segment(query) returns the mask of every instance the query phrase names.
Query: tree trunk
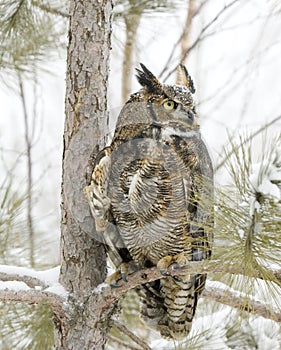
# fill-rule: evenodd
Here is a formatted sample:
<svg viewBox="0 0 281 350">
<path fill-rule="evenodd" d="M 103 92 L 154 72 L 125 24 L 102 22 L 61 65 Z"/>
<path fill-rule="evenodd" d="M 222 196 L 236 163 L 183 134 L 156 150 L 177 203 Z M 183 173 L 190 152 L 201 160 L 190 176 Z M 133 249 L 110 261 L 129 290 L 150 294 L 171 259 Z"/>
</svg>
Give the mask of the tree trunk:
<svg viewBox="0 0 281 350">
<path fill-rule="evenodd" d="M 92 293 L 92 289 L 104 280 L 106 273 L 106 259 L 103 245 L 95 238 L 94 223 L 84 196 L 83 190 L 87 183 L 86 175 L 90 164 L 89 160 L 97 146 L 104 147 L 104 137 L 107 131 L 108 120 L 107 115 L 107 96 L 108 66 L 110 45 L 112 5 L 112 0 L 70 0 L 70 9 L 69 38 L 66 83 L 65 117 L 62 191 L 61 251 L 62 255 L 60 281 L 70 294 L 68 303 L 65 307 L 67 317 L 62 320 L 58 320 L 55 349 L 103 349 L 106 338 L 107 326 L 107 316 L 103 322 L 98 323 L 90 310 L 94 310 L 97 297 Z"/>
<path fill-rule="evenodd" d="M 124 50 L 123 64 L 122 73 L 122 102 L 125 103 L 129 97 L 131 92 L 131 88 L 133 72 L 134 51 L 135 49 L 137 36 L 137 32 L 140 22 L 142 13 L 140 11 L 136 13 L 129 13 L 127 17 L 125 17 L 126 37 L 125 45 Z"/>
</svg>

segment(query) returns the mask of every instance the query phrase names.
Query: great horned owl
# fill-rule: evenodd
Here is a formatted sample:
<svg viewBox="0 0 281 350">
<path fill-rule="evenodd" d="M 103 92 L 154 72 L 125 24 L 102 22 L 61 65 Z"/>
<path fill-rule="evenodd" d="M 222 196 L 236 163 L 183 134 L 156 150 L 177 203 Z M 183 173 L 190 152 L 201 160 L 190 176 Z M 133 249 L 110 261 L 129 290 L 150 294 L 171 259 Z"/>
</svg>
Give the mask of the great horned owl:
<svg viewBox="0 0 281 350">
<path fill-rule="evenodd" d="M 176 85 L 163 84 L 141 63 L 141 70 L 137 68 L 137 78 L 143 89 L 132 95 L 121 111 L 118 119 L 115 133 L 111 145 L 100 152 L 96 158 L 91 184 L 85 189 L 92 212 L 95 219 L 96 228 L 109 248 L 107 253 L 117 268 L 122 269 L 125 263 L 132 263 L 139 269 L 147 267 L 158 266 L 166 277 L 138 288 L 138 292 L 141 297 L 141 314 L 148 323 L 161 332 L 162 336 L 170 338 L 182 338 L 189 333 L 199 297 L 205 285 L 206 275 L 200 274 L 188 274 L 175 278 L 166 273 L 171 264 L 179 268 L 191 261 L 197 261 L 209 258 L 211 253 L 213 215 L 212 211 L 213 179 L 212 165 L 207 149 L 201 138 L 193 97 L 195 91 L 192 80 L 184 66 L 179 67 L 182 78 L 180 83 Z"/>
</svg>

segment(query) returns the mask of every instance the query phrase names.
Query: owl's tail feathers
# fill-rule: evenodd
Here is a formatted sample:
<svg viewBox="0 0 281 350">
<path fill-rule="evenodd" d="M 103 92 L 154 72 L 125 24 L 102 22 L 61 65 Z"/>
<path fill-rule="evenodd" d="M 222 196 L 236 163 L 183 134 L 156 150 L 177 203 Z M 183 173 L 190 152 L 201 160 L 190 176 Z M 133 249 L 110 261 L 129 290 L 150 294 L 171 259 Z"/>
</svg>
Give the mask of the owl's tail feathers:
<svg viewBox="0 0 281 350">
<path fill-rule="evenodd" d="M 191 330 L 192 322 L 196 309 L 198 299 L 204 287 L 206 279 L 206 275 L 190 275 L 180 281 L 174 280 L 171 276 L 139 287 L 137 291 L 141 299 L 141 317 L 147 325 L 159 331 L 164 338 L 181 339 L 187 336 Z"/>
<path fill-rule="evenodd" d="M 166 307 L 166 314 L 159 322 L 157 327 L 163 337 L 177 339 L 181 339 L 187 336 L 191 330 L 192 322 L 196 310 L 198 299 L 204 287 L 206 279 L 206 275 L 196 275 L 190 276 L 190 275 L 179 281 L 170 277 L 166 279 L 162 280 L 162 291 L 164 295 L 164 303 Z"/>
<path fill-rule="evenodd" d="M 139 287 L 137 291 L 141 301 L 140 308 L 141 319 L 150 327 L 156 329 L 159 321 L 163 318 L 166 312 L 166 307 L 165 309 L 163 297 L 160 293 L 160 281 L 158 280 Z"/>
</svg>

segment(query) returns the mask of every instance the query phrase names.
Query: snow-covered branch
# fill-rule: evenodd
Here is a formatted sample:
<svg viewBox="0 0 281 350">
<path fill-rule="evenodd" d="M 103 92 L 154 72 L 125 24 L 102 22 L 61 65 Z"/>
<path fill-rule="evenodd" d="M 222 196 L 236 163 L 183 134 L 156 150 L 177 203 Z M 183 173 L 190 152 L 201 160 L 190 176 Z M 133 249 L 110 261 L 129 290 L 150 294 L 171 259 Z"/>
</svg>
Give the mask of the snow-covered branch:
<svg viewBox="0 0 281 350">
<path fill-rule="evenodd" d="M 67 293 L 63 287 L 58 281 L 59 271 L 59 267 L 58 267 L 44 271 L 36 271 L 32 269 L 16 266 L 0 265 L 0 301 L 7 301 L 22 302 L 30 304 L 48 303 L 55 314 L 59 316 L 63 314 L 62 307 L 63 303 L 67 297 Z"/>
<path fill-rule="evenodd" d="M 62 307 L 64 299 L 61 295 L 55 294 L 51 292 L 28 288 L 23 282 L 1 282 L 0 285 L 0 300 L 3 301 L 22 302 L 31 305 L 43 303 L 50 305 L 51 308 L 55 315 L 61 318 L 65 314 Z M 3 285 L 5 283 L 7 288 L 3 289 Z"/>
<path fill-rule="evenodd" d="M 58 266 L 54 268 L 48 270 L 42 271 L 37 271 L 33 269 L 29 268 L 9 265 L 0 265 L 0 281 L 21 281 L 27 284 L 30 288 L 39 287 L 46 288 L 58 282 L 59 272 L 60 267 Z"/>
<path fill-rule="evenodd" d="M 270 319 L 277 322 L 281 322 L 281 312 L 274 309 L 268 305 L 237 292 L 230 289 L 220 288 L 214 287 L 207 284 L 201 296 L 207 299 L 213 300 L 226 305 L 242 310 L 246 311 L 252 314 L 263 317 L 263 318 Z"/>
<path fill-rule="evenodd" d="M 13 266 L 0 265 L 0 300 L 5 301 L 24 302 L 29 304 L 48 303 L 55 314 L 59 317 L 63 317 L 64 313 L 63 309 L 63 305 L 68 295 L 64 288 L 58 283 L 59 267 L 44 271 L 36 271 L 31 269 Z M 100 299 L 94 312 L 98 320 L 102 318 L 105 313 L 112 309 L 112 307 L 127 291 L 145 283 L 151 282 L 164 277 L 156 267 L 144 269 L 127 276 L 127 282 L 118 281 L 119 288 L 113 288 L 104 283 L 93 290 L 92 296 Z M 205 298 L 211 299 L 238 309 L 243 309 L 254 314 L 279 322 L 281 321 L 281 314 L 259 301 L 254 300 L 232 291 L 225 290 L 207 285 L 202 295 Z M 180 270 L 169 269 L 168 273 L 173 276 L 178 276 L 188 273 L 215 273 L 219 272 L 240 275 L 247 275 L 247 271 L 234 265 L 229 265 L 219 264 L 215 261 L 193 262 Z M 281 271 L 273 271 L 267 276 L 272 276 L 281 282 Z M 255 275 L 250 277 L 263 279 L 259 272 L 255 272 Z"/>
<path fill-rule="evenodd" d="M 40 279 L 34 275 L 33 270 L 20 267 L 12 266 L 0 265 L 0 280 L 3 281 L 15 281 L 24 282 L 28 287 L 33 288 L 38 287 L 45 288 L 47 287 L 45 283 Z"/>
</svg>

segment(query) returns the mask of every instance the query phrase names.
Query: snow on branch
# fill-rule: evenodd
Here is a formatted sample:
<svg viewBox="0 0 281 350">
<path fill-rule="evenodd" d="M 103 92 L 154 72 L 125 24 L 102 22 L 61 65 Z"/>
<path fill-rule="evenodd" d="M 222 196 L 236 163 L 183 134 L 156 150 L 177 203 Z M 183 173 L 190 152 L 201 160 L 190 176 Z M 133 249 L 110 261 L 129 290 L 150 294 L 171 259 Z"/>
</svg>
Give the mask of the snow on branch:
<svg viewBox="0 0 281 350">
<path fill-rule="evenodd" d="M 252 165 L 252 172 L 249 179 L 254 191 L 256 200 L 260 201 L 261 196 L 265 198 L 270 198 L 276 202 L 279 202 L 281 199 L 281 138 L 276 144 L 274 149 L 271 149 L 271 152 L 266 159 L 263 159 L 263 161 Z"/>
<path fill-rule="evenodd" d="M 42 303 L 49 304 L 52 310 L 55 314 L 61 318 L 65 314 L 62 308 L 63 302 L 62 297 L 56 294 L 50 292 L 44 291 L 28 288 L 21 288 L 20 283 L 25 284 L 22 282 L 13 282 L 13 286 L 10 282 L 6 282 L 11 284 L 7 284 L 7 289 L 2 289 L 2 285 L 0 284 L 0 301 L 18 302 L 22 302 L 31 305 Z"/>
<path fill-rule="evenodd" d="M 0 280 L 12 280 L 23 281 L 31 287 L 38 286 L 46 287 L 54 283 L 58 282 L 59 272 L 60 267 L 58 266 L 54 268 L 48 270 L 42 271 L 38 271 L 29 268 L 9 265 L 0 265 Z"/>
<path fill-rule="evenodd" d="M 0 265 L 0 301 L 7 301 L 24 302 L 29 304 L 48 303 L 55 314 L 62 317 L 64 312 L 63 305 L 68 295 L 63 286 L 59 284 L 58 280 L 59 274 L 59 267 L 44 271 L 36 271 L 31 269 L 13 266 Z M 127 276 L 127 282 L 118 281 L 119 288 L 113 288 L 104 283 L 99 286 L 92 291 L 92 297 L 99 297 L 95 312 L 98 318 L 111 308 L 127 291 L 145 283 L 151 282 L 164 277 L 156 266 L 148 269 L 144 269 Z M 232 291 L 226 291 L 220 288 L 214 287 L 207 284 L 202 296 L 236 308 L 243 309 L 257 315 L 279 322 L 281 321 L 281 313 L 274 310 L 267 305 Z M 229 273 L 239 275 L 247 275 L 245 270 L 234 265 L 229 265 L 219 264 L 215 261 L 205 262 L 192 262 L 187 266 L 179 270 L 170 269 L 168 272 L 171 276 L 177 276 L 188 273 L 211 273 L 218 272 Z M 281 282 L 281 271 L 272 271 L 269 275 Z M 257 271 L 252 277 L 262 279 L 266 278 Z"/>
<path fill-rule="evenodd" d="M 54 313 L 58 315 L 62 315 L 62 306 L 67 296 L 67 293 L 63 287 L 58 281 L 59 273 L 59 267 L 54 268 L 44 271 L 37 271 L 28 268 L 15 266 L 0 265 L 0 300 L 4 301 L 23 302 L 28 304 L 49 303 Z"/>
<path fill-rule="evenodd" d="M 215 287 L 207 284 L 203 292 L 202 293 L 202 297 L 207 298 L 205 299 L 213 300 L 226 305 L 242 310 L 246 311 L 258 316 L 262 316 L 263 318 L 270 319 L 277 322 L 281 322 L 281 315 L 280 311 L 275 310 L 269 305 L 267 305 L 257 300 L 252 299 L 247 296 L 230 289 L 220 288 Z"/>
</svg>

